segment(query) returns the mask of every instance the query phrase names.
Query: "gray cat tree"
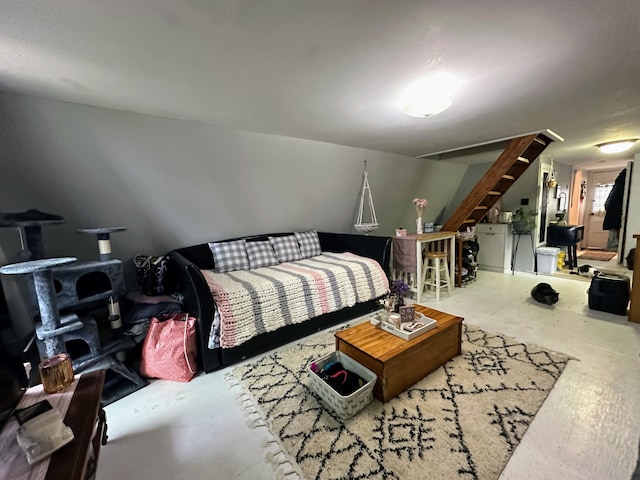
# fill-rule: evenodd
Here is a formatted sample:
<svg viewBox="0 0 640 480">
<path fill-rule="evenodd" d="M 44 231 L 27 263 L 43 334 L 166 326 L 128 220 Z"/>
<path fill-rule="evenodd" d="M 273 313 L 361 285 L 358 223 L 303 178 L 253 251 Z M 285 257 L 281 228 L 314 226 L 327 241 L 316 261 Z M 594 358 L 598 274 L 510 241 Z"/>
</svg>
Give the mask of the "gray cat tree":
<svg viewBox="0 0 640 480">
<path fill-rule="evenodd" d="M 42 238 L 42 227 L 48 225 L 55 225 L 63 223 L 67 220 L 61 216 L 40 211 L 36 209 L 30 209 L 24 212 L 8 213 L 0 213 L 0 228 L 16 228 L 19 234 L 21 246 L 21 251 L 17 253 L 18 260 L 23 261 L 34 260 L 44 258 L 44 250 Z"/>
<path fill-rule="evenodd" d="M 72 359 L 74 373 L 85 373 L 102 369 L 112 370 L 111 385 L 105 384 L 103 403 L 108 404 L 148 384 L 136 372 L 123 363 L 124 353 L 136 345 L 133 339 L 125 336 L 101 343 L 97 320 L 83 314 L 83 308 L 88 308 L 101 302 L 109 308 L 109 320 L 112 326 L 121 326 L 118 298 L 126 292 L 121 260 L 111 258 L 110 233 L 127 230 L 123 227 L 104 228 L 78 230 L 78 233 L 95 234 L 98 239 L 100 261 L 77 262 L 76 257 L 46 258 L 17 263 L 0 267 L 0 274 L 30 276 L 27 283 L 33 293 L 29 299 L 30 307 L 34 315 L 39 317 L 35 327 L 39 354 L 42 359 L 67 351 L 67 342 L 81 339 L 88 347 L 89 352 Z M 33 255 L 32 244 L 25 248 Z M 37 252 L 44 252 L 41 247 Z"/>
</svg>

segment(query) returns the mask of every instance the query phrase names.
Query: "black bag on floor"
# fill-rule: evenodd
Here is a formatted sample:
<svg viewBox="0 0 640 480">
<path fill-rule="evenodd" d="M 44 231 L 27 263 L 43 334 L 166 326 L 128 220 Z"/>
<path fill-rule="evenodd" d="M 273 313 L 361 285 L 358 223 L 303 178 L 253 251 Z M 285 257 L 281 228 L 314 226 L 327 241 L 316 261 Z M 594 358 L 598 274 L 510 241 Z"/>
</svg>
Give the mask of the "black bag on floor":
<svg viewBox="0 0 640 480">
<path fill-rule="evenodd" d="M 590 309 L 602 311 L 619 315 L 626 315 L 628 305 L 630 298 L 630 278 L 624 275 L 610 274 L 600 273 L 593 277 L 588 292 L 588 305 Z"/>
</svg>

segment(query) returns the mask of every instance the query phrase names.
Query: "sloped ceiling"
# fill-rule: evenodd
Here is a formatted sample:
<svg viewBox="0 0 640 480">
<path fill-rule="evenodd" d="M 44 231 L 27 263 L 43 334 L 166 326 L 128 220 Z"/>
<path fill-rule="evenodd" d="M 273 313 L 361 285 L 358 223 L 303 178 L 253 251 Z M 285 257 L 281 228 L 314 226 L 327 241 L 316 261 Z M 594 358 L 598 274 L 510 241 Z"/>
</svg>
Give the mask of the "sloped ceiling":
<svg viewBox="0 0 640 480">
<path fill-rule="evenodd" d="M 0 7 L 0 90 L 10 92 L 280 135 L 289 136 L 417 156 L 550 128 L 567 140 L 553 145 L 543 153 L 563 163 L 603 167 L 640 152 L 640 141 L 630 153 L 605 157 L 594 148 L 595 143 L 640 136 L 640 56 L 637 51 L 640 11 L 637 0 L 530 1 L 320 0 L 229 0 L 137 0 L 28 2 L 4 0 Z M 435 71 L 448 71 L 462 81 L 450 109 L 434 117 L 419 119 L 403 115 L 396 102 L 405 87 Z"/>
</svg>

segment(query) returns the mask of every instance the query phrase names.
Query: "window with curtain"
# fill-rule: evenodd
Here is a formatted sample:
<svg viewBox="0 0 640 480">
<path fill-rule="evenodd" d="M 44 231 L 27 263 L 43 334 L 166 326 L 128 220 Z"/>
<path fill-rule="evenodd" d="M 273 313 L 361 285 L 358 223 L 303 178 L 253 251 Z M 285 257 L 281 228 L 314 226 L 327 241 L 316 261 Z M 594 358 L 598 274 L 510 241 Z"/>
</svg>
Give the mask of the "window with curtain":
<svg viewBox="0 0 640 480">
<path fill-rule="evenodd" d="M 594 197 L 592 203 L 591 214 L 598 216 L 605 216 L 605 203 L 610 193 L 613 188 L 613 183 L 609 184 L 599 184 L 595 186 L 594 193 Z"/>
</svg>

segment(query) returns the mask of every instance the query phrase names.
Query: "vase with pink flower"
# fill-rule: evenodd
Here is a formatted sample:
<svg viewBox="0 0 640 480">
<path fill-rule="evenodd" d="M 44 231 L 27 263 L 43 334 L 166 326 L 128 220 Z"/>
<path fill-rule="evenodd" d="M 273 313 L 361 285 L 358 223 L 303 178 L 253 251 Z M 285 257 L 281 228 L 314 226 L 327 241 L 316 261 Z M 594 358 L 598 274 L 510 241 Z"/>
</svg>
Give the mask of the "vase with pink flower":
<svg viewBox="0 0 640 480">
<path fill-rule="evenodd" d="M 424 227 L 423 220 L 422 216 L 424 208 L 426 208 L 428 201 L 423 198 L 414 198 L 413 203 L 416 209 L 417 216 L 416 223 L 416 228 L 417 234 L 422 234 Z"/>
</svg>

